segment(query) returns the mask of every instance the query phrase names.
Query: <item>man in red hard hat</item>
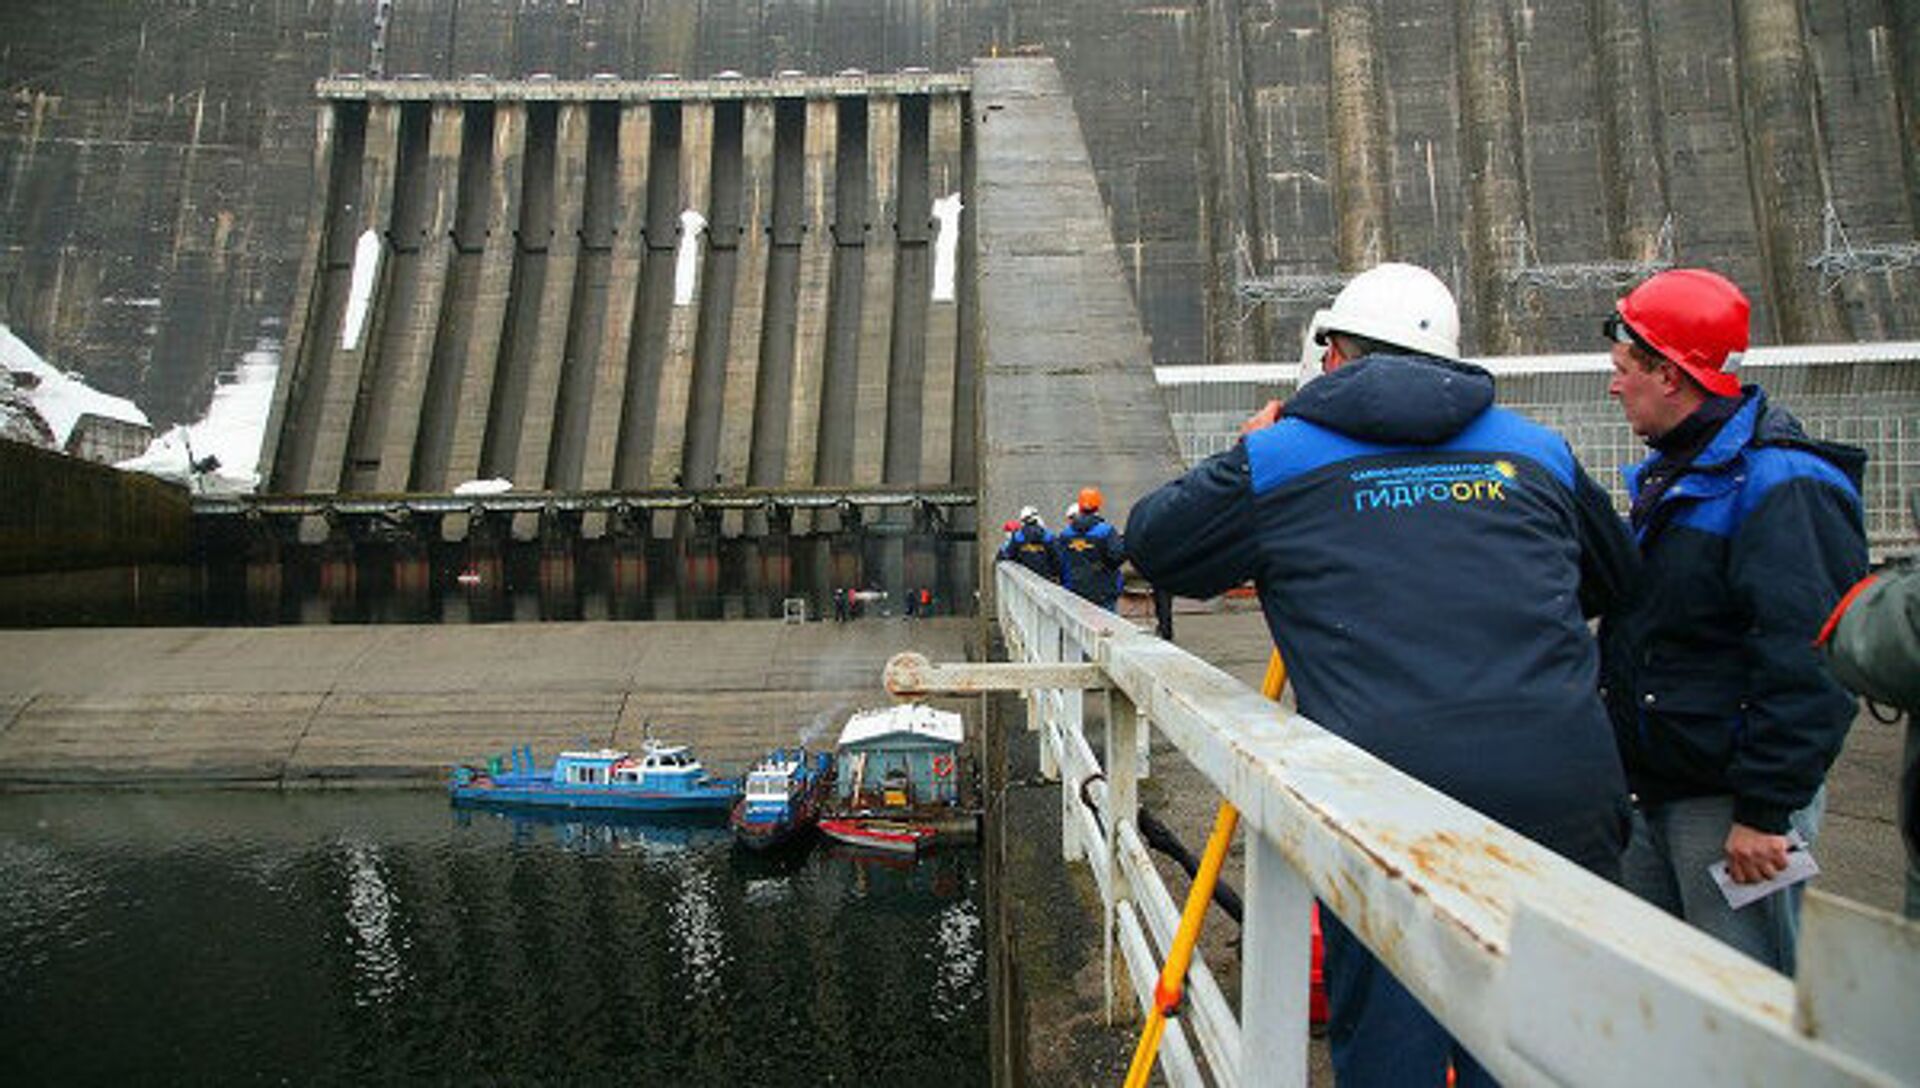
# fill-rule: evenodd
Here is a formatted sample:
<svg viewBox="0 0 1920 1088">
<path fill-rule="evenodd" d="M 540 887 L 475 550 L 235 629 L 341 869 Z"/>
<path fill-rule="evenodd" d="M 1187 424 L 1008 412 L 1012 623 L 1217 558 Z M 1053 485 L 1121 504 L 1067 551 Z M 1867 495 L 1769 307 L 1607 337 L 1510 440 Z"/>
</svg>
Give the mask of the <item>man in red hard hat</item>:
<svg viewBox="0 0 1920 1088">
<path fill-rule="evenodd" d="M 1604 688 L 1636 809 L 1623 880 L 1636 893 L 1778 970 L 1793 973 L 1800 886 L 1790 887 L 1735 910 L 1708 869 L 1723 862 L 1731 883 L 1752 886 L 1786 870 L 1790 853 L 1816 837 L 1824 802 L 1823 779 L 1854 717 L 1854 700 L 1833 680 L 1813 643 L 1824 617 L 1867 565 L 1859 482 L 1866 455 L 1860 449 L 1811 439 L 1795 419 L 1735 375 L 1748 341 L 1749 303 L 1737 286 L 1710 270 L 1676 269 L 1655 274 L 1624 297 L 1602 327 L 1612 354 L 1611 394 L 1652 454 L 1625 471 L 1633 529 L 1643 560 L 1641 580 L 1626 608 L 1608 618 L 1602 632 Z"/>
</svg>

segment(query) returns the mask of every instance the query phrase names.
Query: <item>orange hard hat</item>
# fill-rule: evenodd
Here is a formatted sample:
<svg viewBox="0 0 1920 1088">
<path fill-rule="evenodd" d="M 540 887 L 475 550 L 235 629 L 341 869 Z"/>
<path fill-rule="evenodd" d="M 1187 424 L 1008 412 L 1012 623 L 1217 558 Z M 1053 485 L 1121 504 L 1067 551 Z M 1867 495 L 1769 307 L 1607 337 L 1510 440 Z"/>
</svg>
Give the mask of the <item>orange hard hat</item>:
<svg viewBox="0 0 1920 1088">
<path fill-rule="evenodd" d="M 1077 503 L 1082 514 L 1096 512 L 1101 508 L 1103 497 L 1099 489 L 1094 487 L 1081 488 L 1078 494 Z"/>
<path fill-rule="evenodd" d="M 1617 312 L 1626 325 L 1657 353 L 1677 365 L 1714 395 L 1738 396 L 1741 388 L 1736 372 L 1749 341 L 1749 301 L 1736 285 L 1718 274 L 1704 269 L 1681 268 L 1660 272 L 1638 286 L 1618 303 Z"/>
</svg>

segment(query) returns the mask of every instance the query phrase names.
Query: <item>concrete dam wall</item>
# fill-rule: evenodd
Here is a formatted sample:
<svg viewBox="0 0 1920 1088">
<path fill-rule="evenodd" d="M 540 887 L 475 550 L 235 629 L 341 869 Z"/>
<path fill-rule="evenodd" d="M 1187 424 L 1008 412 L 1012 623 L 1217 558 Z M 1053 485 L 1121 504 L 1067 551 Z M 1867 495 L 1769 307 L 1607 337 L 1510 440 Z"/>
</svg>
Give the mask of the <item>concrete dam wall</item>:
<svg viewBox="0 0 1920 1088">
<path fill-rule="evenodd" d="M 1189 0 L 1003 0 L 762 2 L 438 0 L 18 0 L 0 7 L 0 64 L 9 100 L 0 114 L 0 304 L 8 321 L 50 358 L 140 402 L 159 423 L 193 415 L 217 377 L 259 340 L 283 340 L 296 305 L 309 216 L 332 179 L 315 168 L 315 80 L 343 73 L 495 78 L 747 74 L 963 70 L 976 57 L 1033 50 L 1057 57 L 1084 133 L 1111 229 L 1158 363 L 1292 358 L 1301 321 L 1352 268 L 1390 256 L 1436 266 L 1467 304 L 1469 352 L 1580 349 L 1622 281 L 1667 260 L 1725 268 L 1753 295 L 1761 343 L 1920 336 L 1914 269 L 1920 163 L 1920 6 L 1883 0 L 1677 0 Z M 565 128 L 558 108 L 492 111 L 494 136 L 527 141 L 521 165 L 549 140 L 563 166 L 573 142 L 617 144 L 620 124 L 588 107 Z M 331 134 L 434 170 L 432 106 L 373 109 L 335 128 Z M 445 475 L 459 441 L 429 441 L 427 457 L 338 453 L 349 475 Z M 701 139 L 705 106 L 681 111 L 682 139 Z M 598 261 L 592 243 L 546 263 Z M 478 288 L 452 274 L 441 291 Z"/>
</svg>

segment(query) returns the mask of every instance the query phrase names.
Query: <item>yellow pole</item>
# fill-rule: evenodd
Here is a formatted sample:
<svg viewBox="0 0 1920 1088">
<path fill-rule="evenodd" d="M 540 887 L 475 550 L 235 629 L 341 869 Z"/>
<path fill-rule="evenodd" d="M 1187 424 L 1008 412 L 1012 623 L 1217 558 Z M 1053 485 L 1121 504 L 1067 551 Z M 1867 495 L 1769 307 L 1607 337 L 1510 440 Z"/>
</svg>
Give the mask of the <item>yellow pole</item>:
<svg viewBox="0 0 1920 1088">
<path fill-rule="evenodd" d="M 1154 1006 L 1135 1052 L 1126 1082 L 1127 1088 L 1143 1088 L 1152 1070 L 1167 1017 L 1177 1009 L 1181 999 L 1183 980 L 1190 964 L 1201 926 L 1237 823 L 1238 813 L 1231 803 L 1222 802 L 1200 866 L 1189 892 L 1173 945 L 1154 990 Z"/>
<path fill-rule="evenodd" d="M 1280 652 L 1277 647 L 1272 651 L 1261 690 L 1263 695 L 1271 701 L 1278 701 L 1286 685 L 1288 677 L 1287 668 Z"/>
<path fill-rule="evenodd" d="M 1155 987 L 1153 1007 L 1135 1051 L 1124 1088 L 1145 1088 L 1157 1057 L 1167 1020 L 1180 1003 L 1184 978 L 1189 968 L 1203 919 L 1236 828 L 1238 815 L 1232 803 L 1222 802 L 1199 869 L 1189 892 L 1171 951 Z M 1286 685 L 1287 672 L 1283 658 L 1276 647 L 1272 653 L 1262 685 L 1262 695 L 1276 701 Z"/>
</svg>

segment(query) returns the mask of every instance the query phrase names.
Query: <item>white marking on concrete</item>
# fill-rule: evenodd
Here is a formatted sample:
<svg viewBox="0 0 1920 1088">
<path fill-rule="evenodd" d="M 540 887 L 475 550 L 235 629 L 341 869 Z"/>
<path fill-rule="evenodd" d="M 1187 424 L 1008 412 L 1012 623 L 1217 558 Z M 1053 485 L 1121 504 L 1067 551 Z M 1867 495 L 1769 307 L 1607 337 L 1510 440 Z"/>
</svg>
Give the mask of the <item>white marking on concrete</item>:
<svg viewBox="0 0 1920 1088">
<path fill-rule="evenodd" d="M 955 192 L 936 200 L 933 205 L 933 213 L 938 223 L 935 241 L 935 262 L 931 301 L 938 302 L 952 302 L 956 299 L 955 284 L 957 273 L 957 248 L 959 241 L 959 220 L 963 205 L 959 194 Z"/>
<path fill-rule="evenodd" d="M 380 264 L 382 249 L 377 231 L 370 228 L 363 232 L 356 243 L 354 263 L 351 273 L 348 302 L 343 316 L 340 347 L 347 352 L 357 350 L 360 345 Z"/>
<path fill-rule="evenodd" d="M 698 273 L 699 239 L 706 228 L 707 222 L 700 212 L 687 208 L 680 215 L 682 230 L 676 257 L 674 300 L 674 306 L 686 306 L 692 304 L 696 292 Z"/>
</svg>

